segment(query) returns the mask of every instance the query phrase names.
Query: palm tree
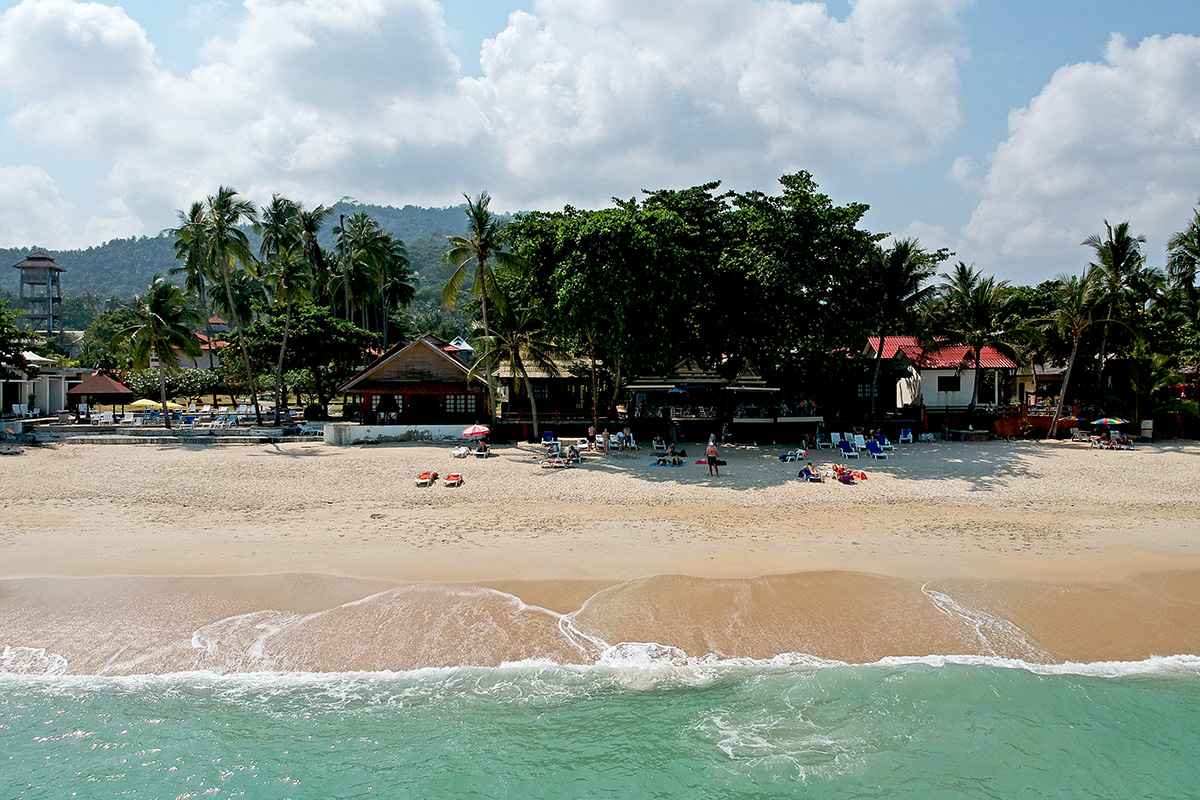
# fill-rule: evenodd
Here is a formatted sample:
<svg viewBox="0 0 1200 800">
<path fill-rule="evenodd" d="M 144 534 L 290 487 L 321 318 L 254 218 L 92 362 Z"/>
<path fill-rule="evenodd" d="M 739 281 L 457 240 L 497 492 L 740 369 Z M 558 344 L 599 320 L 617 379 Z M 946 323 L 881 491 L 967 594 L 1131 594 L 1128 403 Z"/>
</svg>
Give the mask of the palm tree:
<svg viewBox="0 0 1200 800">
<path fill-rule="evenodd" d="M 226 305 L 232 327 L 240 332 L 244 319 L 239 316 L 232 289 L 234 265 L 239 263 L 244 270 L 252 275 L 255 270 L 255 261 L 247 235 L 239 226 L 256 220 L 256 212 L 252 203 L 240 198 L 236 190 L 221 185 L 215 195 L 209 195 L 205 202 L 204 228 L 208 263 L 210 270 L 221 279 L 225 287 Z M 261 427 L 262 421 L 249 354 L 243 336 L 238 336 L 257 424 Z"/>
<path fill-rule="evenodd" d="M 1198 297 L 1197 288 L 1197 280 L 1200 276 L 1200 208 L 1193 211 L 1193 219 L 1185 230 L 1176 233 L 1168 240 L 1168 273 L 1173 294 L 1183 307 L 1192 311 L 1189 315 L 1194 320 Z"/>
<path fill-rule="evenodd" d="M 284 390 L 283 379 L 283 370 L 288 343 L 291 318 L 294 305 L 308 297 L 307 266 L 302 257 L 299 247 L 294 245 L 275 253 L 265 266 L 264 279 L 276 301 L 285 303 L 284 327 L 281 346 L 276 367 L 276 389 L 275 424 L 280 424 L 281 414 L 287 414 L 287 394 Z"/>
<path fill-rule="evenodd" d="M 279 194 L 274 194 L 270 204 L 262 208 L 259 218 L 254 224 L 254 231 L 262 237 L 258 256 L 264 262 L 288 248 L 301 246 L 301 231 L 299 225 L 299 215 L 300 209 L 297 203 Z"/>
<path fill-rule="evenodd" d="M 496 284 L 495 270 L 507 271 L 524 263 L 520 257 L 504 249 L 506 237 L 503 224 L 489 211 L 490 197 L 485 190 L 475 200 L 464 194 L 467 201 L 466 214 L 468 218 L 467 236 L 447 236 L 449 248 L 442 258 L 452 273 L 442 290 L 441 298 L 444 308 L 452 309 L 473 265 L 474 271 L 471 293 L 480 301 L 484 336 L 490 336 L 487 301 L 491 300 L 498 309 L 504 305 L 504 300 Z M 489 418 L 495 412 L 495 398 L 490 364 L 485 363 L 485 378 L 488 384 Z"/>
<path fill-rule="evenodd" d="M 341 287 L 344 297 L 346 319 L 353 322 L 353 310 L 363 309 L 363 327 L 366 328 L 366 304 L 373 300 L 379 288 L 380 276 L 388 262 L 393 258 L 394 240 L 366 213 L 360 212 L 347 219 L 343 217 L 334 231 L 341 253 Z"/>
<path fill-rule="evenodd" d="M 1080 244 L 1094 249 L 1096 260 L 1088 266 L 1097 273 L 1099 301 L 1108 305 L 1105 322 L 1110 322 L 1119 306 L 1124 302 L 1129 291 L 1137 282 L 1146 257 L 1140 252 L 1140 245 L 1146 242 L 1145 236 L 1131 236 L 1128 221 L 1120 223 L 1114 228 L 1105 220 L 1106 237 L 1102 240 L 1099 235 L 1091 235 Z M 1097 392 L 1102 391 L 1104 363 L 1107 355 L 1107 341 L 1108 333 L 1107 326 L 1102 335 L 1097 374 Z"/>
<path fill-rule="evenodd" d="M 525 386 L 529 392 L 535 440 L 540 437 L 536 398 L 528 374 L 530 367 L 535 368 L 551 376 L 558 376 L 556 360 L 560 350 L 549 337 L 547 317 L 536 304 L 518 308 L 507 302 L 497 307 L 492 334 L 476 338 L 481 352 L 471 372 L 472 378 L 482 366 L 489 373 L 493 364 L 505 363 L 509 365 L 513 378 L 514 398 Z"/>
<path fill-rule="evenodd" d="M 169 359 L 174 361 L 174 353 L 178 351 L 192 357 L 200 355 L 199 343 L 189 325 L 197 325 L 200 321 L 200 313 L 189 307 L 184 293 L 177 287 L 156 275 L 147 293 L 135 299 L 135 310 L 138 320 L 136 324 L 118 333 L 117 338 L 128 344 L 134 367 L 145 369 L 153 359 L 157 361 L 160 387 L 160 396 L 166 428 L 171 429 L 170 417 L 166 404 L 165 365 Z"/>
<path fill-rule="evenodd" d="M 184 273 L 185 277 L 185 290 L 190 294 L 194 294 L 203 313 L 208 345 L 209 370 L 214 373 L 216 369 L 214 360 L 215 344 L 211 321 L 210 305 L 207 296 L 207 283 L 210 278 L 206 256 L 206 244 L 204 218 L 205 214 L 204 203 L 197 201 L 192 204 L 188 212 L 178 211 L 179 227 L 164 232 L 175 237 L 174 250 L 176 259 L 183 262 L 181 266 L 173 267 L 170 274 Z M 213 402 L 217 402 L 215 384 Z"/>
<path fill-rule="evenodd" d="M 389 346 L 390 311 L 393 307 L 411 304 L 417 295 L 407 249 L 402 240 L 389 236 L 389 244 L 387 256 L 379 265 L 379 293 L 383 342 L 384 350 Z"/>
<path fill-rule="evenodd" d="M 981 273 L 960 261 L 951 274 L 944 279 L 940 301 L 933 314 L 933 336 L 936 341 L 966 346 L 968 351 L 959 369 L 974 366 L 975 378 L 968 411 L 972 413 L 976 404 L 983 371 L 980 366 L 982 350 L 986 347 L 992 347 L 1002 354 L 1019 361 L 1020 356 L 1015 345 L 1022 335 L 1015 324 L 1009 309 L 1010 298 L 1006 295 L 1007 281 L 997 281 L 993 278 L 983 278 Z"/>
<path fill-rule="evenodd" d="M 923 250 L 915 238 L 896 240 L 887 251 L 876 244 L 868 256 L 868 265 L 877 307 L 878 319 L 879 346 L 875 359 L 871 412 L 875 416 L 881 366 L 886 339 L 889 333 L 910 327 L 916 309 L 928 303 L 936 294 L 936 286 L 926 284 L 936 276 L 935 257 Z"/>
<path fill-rule="evenodd" d="M 329 282 L 329 268 L 322 249 L 318 241 L 320 230 L 333 212 L 332 208 L 320 205 L 309 211 L 298 205 L 297 219 L 301 239 L 303 256 L 310 268 L 310 289 L 315 295 L 318 287 L 325 287 Z"/>
<path fill-rule="evenodd" d="M 1050 427 L 1049 436 L 1053 439 L 1057 434 L 1058 423 L 1061 418 L 1073 369 L 1077 359 L 1080 342 L 1086 330 L 1095 322 L 1093 315 L 1099 290 L 1098 277 L 1094 271 L 1089 270 L 1082 278 L 1075 276 L 1059 276 L 1058 281 L 1060 291 L 1058 305 L 1048 317 L 1038 321 L 1046 328 L 1055 331 L 1064 339 L 1070 339 L 1072 346 L 1063 382 Z"/>
</svg>

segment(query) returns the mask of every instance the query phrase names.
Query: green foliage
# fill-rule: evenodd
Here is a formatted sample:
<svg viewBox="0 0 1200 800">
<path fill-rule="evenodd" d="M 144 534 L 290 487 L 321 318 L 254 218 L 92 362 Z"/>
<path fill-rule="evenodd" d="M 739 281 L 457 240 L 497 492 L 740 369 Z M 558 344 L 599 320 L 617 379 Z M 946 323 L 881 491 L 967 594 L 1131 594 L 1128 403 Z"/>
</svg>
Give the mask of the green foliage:
<svg viewBox="0 0 1200 800">
<path fill-rule="evenodd" d="M 377 339 L 375 335 L 337 317 L 327 308 L 302 302 L 293 309 L 289 331 L 289 346 L 285 357 L 284 370 L 305 370 L 311 377 L 312 391 L 316 393 L 323 406 L 337 387 L 357 371 L 366 362 L 368 349 L 375 346 Z M 273 360 L 278 355 L 282 342 L 284 317 L 277 315 L 255 322 L 243 331 L 255 374 L 268 373 L 273 367 Z M 242 386 L 246 386 L 245 371 L 241 370 L 240 374 L 226 376 Z"/>
<path fill-rule="evenodd" d="M 8 377 L 12 375 L 14 370 L 23 370 L 27 367 L 23 352 L 31 347 L 33 343 L 33 339 L 29 331 L 17 325 L 17 320 L 21 317 L 19 313 L 10 309 L 7 302 L 0 301 L 0 377 Z"/>
<path fill-rule="evenodd" d="M 218 385 L 218 374 L 205 369 L 188 369 L 168 366 L 165 370 L 166 392 L 169 398 L 196 398 L 212 392 Z M 157 370 L 146 369 L 127 373 L 123 382 L 139 397 L 155 398 L 159 393 L 159 375 Z"/>
<path fill-rule="evenodd" d="M 79 361 L 80 365 L 108 371 L 124 370 L 129 364 L 128 353 L 118 338 L 119 333 L 137 324 L 137 313 L 131 308 L 123 306 L 100 313 L 87 328 L 81 341 Z"/>
</svg>

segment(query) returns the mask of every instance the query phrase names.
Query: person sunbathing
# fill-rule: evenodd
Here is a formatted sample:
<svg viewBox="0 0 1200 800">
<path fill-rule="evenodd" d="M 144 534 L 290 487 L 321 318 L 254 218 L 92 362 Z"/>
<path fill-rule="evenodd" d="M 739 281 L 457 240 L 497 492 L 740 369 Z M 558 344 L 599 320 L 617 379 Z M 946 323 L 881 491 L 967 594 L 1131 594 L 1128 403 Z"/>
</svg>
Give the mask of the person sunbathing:
<svg viewBox="0 0 1200 800">
<path fill-rule="evenodd" d="M 808 462 L 806 466 L 801 471 L 800 476 L 809 479 L 820 479 L 820 472 L 813 466 L 812 462 Z"/>
</svg>

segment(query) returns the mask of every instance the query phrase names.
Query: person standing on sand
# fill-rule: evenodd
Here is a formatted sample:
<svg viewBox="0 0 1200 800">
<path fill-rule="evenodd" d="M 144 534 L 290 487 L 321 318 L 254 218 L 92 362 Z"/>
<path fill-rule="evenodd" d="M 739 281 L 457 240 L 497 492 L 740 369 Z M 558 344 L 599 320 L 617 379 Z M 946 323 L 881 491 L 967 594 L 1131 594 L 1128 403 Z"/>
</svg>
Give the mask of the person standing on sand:
<svg viewBox="0 0 1200 800">
<path fill-rule="evenodd" d="M 719 477 L 719 469 L 717 465 L 718 457 L 718 451 L 714 441 L 710 441 L 705 451 L 710 476 L 715 475 Z"/>
</svg>

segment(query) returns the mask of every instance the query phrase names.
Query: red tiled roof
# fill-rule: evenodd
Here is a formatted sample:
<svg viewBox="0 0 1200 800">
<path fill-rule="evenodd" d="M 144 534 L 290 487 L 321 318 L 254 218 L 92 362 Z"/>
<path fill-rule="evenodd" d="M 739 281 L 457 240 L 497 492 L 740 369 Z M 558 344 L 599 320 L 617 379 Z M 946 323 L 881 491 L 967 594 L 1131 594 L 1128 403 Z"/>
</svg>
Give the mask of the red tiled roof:
<svg viewBox="0 0 1200 800">
<path fill-rule="evenodd" d="M 917 366 L 924 369 L 956 369 L 964 365 L 968 368 L 974 368 L 974 355 L 967 347 L 958 345 L 949 345 L 926 351 L 919 343 L 915 336 L 888 336 L 884 344 L 883 358 L 896 358 L 898 353 L 902 353 Z M 980 353 L 980 366 L 985 369 L 1012 369 L 1017 367 L 1015 362 L 992 347 L 983 347 Z M 879 336 L 868 337 L 868 345 L 873 352 L 879 352 Z"/>
</svg>

